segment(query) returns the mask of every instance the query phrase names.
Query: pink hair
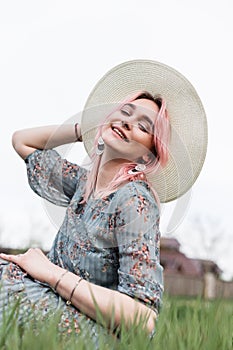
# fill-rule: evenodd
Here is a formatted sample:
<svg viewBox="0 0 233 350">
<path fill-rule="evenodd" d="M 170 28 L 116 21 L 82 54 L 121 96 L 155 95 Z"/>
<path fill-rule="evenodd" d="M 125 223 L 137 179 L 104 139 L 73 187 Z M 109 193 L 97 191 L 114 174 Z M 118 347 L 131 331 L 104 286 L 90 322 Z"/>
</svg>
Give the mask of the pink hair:
<svg viewBox="0 0 233 350">
<path fill-rule="evenodd" d="M 125 163 L 115 175 L 111 182 L 110 182 L 106 188 L 106 193 L 114 192 L 119 186 L 129 181 L 138 180 L 146 181 L 150 185 L 146 177 L 147 174 L 155 173 L 160 166 L 164 167 L 168 160 L 168 146 L 170 138 L 170 126 L 165 101 L 159 97 L 155 98 L 145 91 L 139 91 L 133 95 L 129 96 L 116 107 L 106 118 L 105 123 L 111 115 L 113 113 L 117 110 L 120 110 L 124 104 L 134 101 L 141 98 L 149 99 L 155 102 L 159 108 L 159 112 L 155 120 L 154 127 L 154 142 L 155 152 L 154 157 L 149 157 L 145 164 L 147 168 L 142 172 L 138 171 L 133 174 L 129 174 L 130 170 L 134 169 L 137 163 L 133 162 Z M 83 202 L 86 202 L 95 189 L 101 157 L 95 153 L 94 149 L 90 157 L 93 165 L 88 175 L 86 186 L 86 190 L 83 198 Z M 102 126 L 100 126 L 97 131 L 94 143 L 94 147 L 97 147 L 98 139 L 101 134 Z M 159 205 L 159 198 L 152 186 L 151 188 Z"/>
</svg>

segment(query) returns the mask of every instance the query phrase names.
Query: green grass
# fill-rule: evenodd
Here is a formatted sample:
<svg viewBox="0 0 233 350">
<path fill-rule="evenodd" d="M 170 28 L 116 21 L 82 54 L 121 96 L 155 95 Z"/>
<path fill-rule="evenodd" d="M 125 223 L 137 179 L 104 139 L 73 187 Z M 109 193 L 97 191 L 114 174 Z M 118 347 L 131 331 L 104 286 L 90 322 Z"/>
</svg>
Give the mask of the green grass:
<svg viewBox="0 0 233 350">
<path fill-rule="evenodd" d="M 207 302 L 200 299 L 192 299 L 165 297 L 163 307 L 157 325 L 157 329 L 155 337 L 150 341 L 146 335 L 142 330 L 140 326 L 133 326 L 130 330 L 122 329 L 120 340 L 111 336 L 100 336 L 98 349 L 111 350 L 138 350 L 156 349 L 163 350 L 229 350 L 233 349 L 232 344 L 233 318 L 233 301 L 219 300 L 211 301 Z M 54 315 L 44 320 L 35 322 L 33 319 L 25 320 L 24 324 L 20 326 L 16 323 L 18 305 L 16 304 L 12 310 L 5 318 L 0 330 L 0 349 L 9 350 L 25 349 L 26 350 L 70 350 L 75 349 L 82 350 L 90 350 L 94 349 L 91 337 L 78 335 L 74 331 L 68 334 L 62 334 L 58 332 L 57 327 L 59 315 Z"/>
</svg>

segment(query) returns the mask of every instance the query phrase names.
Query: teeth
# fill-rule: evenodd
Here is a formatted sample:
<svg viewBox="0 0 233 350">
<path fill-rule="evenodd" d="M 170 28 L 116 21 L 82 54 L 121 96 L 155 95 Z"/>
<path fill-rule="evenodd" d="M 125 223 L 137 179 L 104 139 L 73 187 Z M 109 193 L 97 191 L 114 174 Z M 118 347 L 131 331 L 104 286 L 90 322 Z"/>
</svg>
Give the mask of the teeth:
<svg viewBox="0 0 233 350">
<path fill-rule="evenodd" d="M 123 139 L 125 139 L 125 137 L 118 129 L 114 128 L 113 127 L 114 132 L 115 132 Z"/>
</svg>

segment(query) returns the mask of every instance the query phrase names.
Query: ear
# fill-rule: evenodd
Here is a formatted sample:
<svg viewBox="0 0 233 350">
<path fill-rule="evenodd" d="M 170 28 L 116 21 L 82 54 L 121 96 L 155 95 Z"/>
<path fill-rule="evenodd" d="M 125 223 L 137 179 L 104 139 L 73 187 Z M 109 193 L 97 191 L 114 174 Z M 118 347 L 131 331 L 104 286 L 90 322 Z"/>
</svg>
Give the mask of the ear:
<svg viewBox="0 0 233 350">
<path fill-rule="evenodd" d="M 155 146 L 153 146 L 152 150 L 151 148 L 150 157 L 151 160 L 152 156 L 154 157 L 152 158 L 157 158 L 158 156 L 158 154 Z"/>
<path fill-rule="evenodd" d="M 146 154 L 141 158 L 141 163 L 146 164 L 152 161 L 155 157 L 153 153 L 151 152 Z"/>
<path fill-rule="evenodd" d="M 153 160 L 154 162 L 157 157 L 157 153 L 155 147 L 153 150 L 146 154 L 136 160 L 137 163 L 141 164 L 145 164 L 145 165 L 152 162 Z"/>
<path fill-rule="evenodd" d="M 140 157 L 136 159 L 136 163 L 141 164 L 146 164 L 147 163 L 146 158 L 146 156 L 141 156 L 143 157 Z"/>
</svg>

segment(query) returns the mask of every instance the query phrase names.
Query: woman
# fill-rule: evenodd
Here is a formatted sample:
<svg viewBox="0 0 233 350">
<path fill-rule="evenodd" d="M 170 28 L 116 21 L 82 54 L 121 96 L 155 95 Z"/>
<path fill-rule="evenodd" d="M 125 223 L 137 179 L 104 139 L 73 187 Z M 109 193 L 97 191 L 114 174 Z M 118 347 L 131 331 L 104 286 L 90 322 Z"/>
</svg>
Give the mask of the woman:
<svg viewBox="0 0 233 350">
<path fill-rule="evenodd" d="M 146 319 L 146 328 L 150 334 L 154 332 L 157 316 L 160 308 L 163 288 L 162 269 L 159 260 L 159 218 L 159 199 L 165 202 L 178 197 L 189 189 L 200 172 L 204 160 L 206 148 L 206 123 L 202 106 L 194 89 L 186 79 L 171 68 L 153 61 L 135 60 L 118 66 L 108 73 L 95 87 L 86 104 L 81 125 L 64 125 L 58 129 L 52 126 L 28 129 L 15 132 L 13 136 L 13 147 L 26 162 L 30 186 L 40 196 L 58 205 L 67 206 L 66 216 L 47 257 L 38 249 L 30 249 L 23 255 L 9 255 L 1 254 L 0 273 L 2 285 L 1 294 L 1 309 L 18 295 L 22 296 L 20 311 L 27 305 L 44 312 L 60 308 L 68 326 L 74 322 L 79 330 L 81 320 L 87 322 L 95 333 L 97 310 L 109 326 L 112 322 L 111 318 L 114 314 L 114 328 L 125 322 L 128 328 L 133 321 L 139 322 L 140 317 Z M 176 133 L 173 129 L 172 113 L 177 114 L 181 125 L 186 123 L 180 110 L 191 112 L 186 109 L 191 108 L 193 112 L 187 119 L 194 118 L 193 131 L 196 127 L 203 130 L 192 135 L 191 145 L 197 139 L 198 149 L 195 154 L 180 130 L 176 145 L 183 145 L 182 160 L 187 153 L 189 162 L 185 169 L 192 167 L 192 173 L 187 176 L 177 158 L 173 160 L 174 153 L 172 149 Z M 62 159 L 53 148 L 60 145 L 83 140 L 93 163 L 91 171 Z M 154 97 L 155 92 L 166 96 L 165 83 L 158 80 L 166 74 L 170 77 L 165 81 L 179 82 L 183 88 L 189 88 L 185 104 L 180 108 L 179 113 L 173 111 L 172 106 L 177 104 L 167 95 L 170 110 L 166 110 L 166 97 Z M 108 110 L 111 103 L 119 102 L 108 115 L 102 113 L 104 109 L 97 107 L 105 102 Z M 127 74 L 130 77 L 125 87 L 121 77 L 126 78 Z M 140 91 L 149 84 L 153 87 L 147 91 Z M 185 181 L 176 181 L 184 174 Z M 114 81 L 114 89 L 108 89 Z M 173 85 L 172 95 L 176 91 Z M 161 183 L 155 183 L 161 177 Z M 174 162 L 177 168 L 171 167 Z M 167 173 L 168 181 L 164 182 Z"/>
</svg>

